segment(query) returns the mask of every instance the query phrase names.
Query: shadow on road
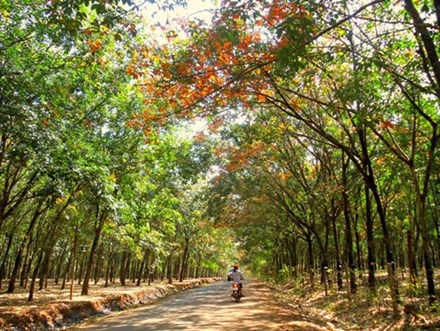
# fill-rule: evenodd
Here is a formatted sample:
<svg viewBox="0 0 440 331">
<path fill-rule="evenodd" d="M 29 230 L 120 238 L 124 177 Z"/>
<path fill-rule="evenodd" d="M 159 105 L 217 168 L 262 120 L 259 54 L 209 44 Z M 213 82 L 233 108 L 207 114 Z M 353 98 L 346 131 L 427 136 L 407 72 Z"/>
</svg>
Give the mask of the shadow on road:
<svg viewBox="0 0 440 331">
<path fill-rule="evenodd" d="M 162 331 L 171 330 L 226 330 L 230 328 L 242 330 L 280 330 L 280 323 L 289 319 L 288 314 L 274 314 L 268 307 L 267 303 L 262 300 L 260 293 L 261 289 L 251 283 L 249 285 L 245 283 L 245 288 L 244 292 L 246 296 L 237 304 L 230 295 L 230 282 L 223 281 L 217 283 L 179 293 L 154 304 L 130 311 L 120 316 L 109 317 L 94 324 L 80 328 L 78 330 L 90 330 L 135 331 L 158 330 Z"/>
</svg>

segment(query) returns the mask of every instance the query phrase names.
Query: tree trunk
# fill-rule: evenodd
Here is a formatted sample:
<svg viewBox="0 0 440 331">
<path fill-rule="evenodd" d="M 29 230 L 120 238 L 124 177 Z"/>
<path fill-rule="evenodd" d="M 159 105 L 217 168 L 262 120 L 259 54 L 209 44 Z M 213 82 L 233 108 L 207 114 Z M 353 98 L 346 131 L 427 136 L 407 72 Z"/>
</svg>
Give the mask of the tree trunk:
<svg viewBox="0 0 440 331">
<path fill-rule="evenodd" d="M 77 264 L 78 240 L 79 242 L 79 220 L 76 221 L 76 222 L 72 252 L 69 261 L 70 269 L 68 269 L 70 273 L 70 300 L 73 300 L 74 285 L 75 281 L 75 276 Z"/>
<path fill-rule="evenodd" d="M 66 286 L 67 278 L 68 280 L 71 275 L 70 272 L 71 269 L 72 257 L 73 256 L 72 251 L 70 251 L 68 260 L 64 270 L 63 279 L 61 286 L 61 290 L 64 290 Z"/>
<path fill-rule="evenodd" d="M 99 249 L 98 250 L 98 254 L 97 259 L 96 266 L 94 269 L 94 284 L 96 285 L 99 281 L 100 275 L 102 272 L 103 261 L 104 249 L 103 245 L 101 244 Z"/>
<path fill-rule="evenodd" d="M 20 286 L 25 289 L 27 288 L 27 284 L 30 272 L 31 272 L 32 264 L 32 258 L 31 249 L 33 236 L 31 232 L 31 238 L 30 236 L 29 242 L 27 246 L 26 253 L 24 260 L 22 271 L 20 278 Z"/>
<path fill-rule="evenodd" d="M 181 264 L 180 269 L 179 282 L 183 282 L 184 277 L 184 273 L 187 267 L 187 263 L 189 248 L 189 239 L 187 236 L 185 239 L 185 243 L 184 250 L 182 256 Z"/>
<path fill-rule="evenodd" d="M 90 279 L 92 274 L 92 270 L 94 262 L 94 258 L 102 231 L 104 224 L 106 216 L 106 212 L 101 212 L 101 216 L 97 219 L 97 223 L 95 226 L 95 234 L 90 251 L 87 265 L 85 274 L 82 288 L 81 295 L 88 295 L 89 285 Z"/>
<path fill-rule="evenodd" d="M 417 286 L 417 268 L 416 253 L 414 245 L 414 239 L 413 235 L 414 231 L 413 229 L 414 225 L 411 225 L 411 227 L 407 232 L 407 240 L 408 260 L 409 274 L 410 280 L 410 284 L 412 284 L 412 286 L 410 286 L 410 292 L 414 292 L 415 288 L 413 287 Z"/>
<path fill-rule="evenodd" d="M 343 205 L 343 211 L 345 223 L 345 247 L 347 259 L 348 268 L 349 272 L 350 288 L 350 293 L 354 295 L 357 291 L 356 274 L 356 266 L 354 262 L 353 245 L 351 222 L 350 215 L 349 198 L 347 193 L 348 189 L 347 173 L 348 167 L 350 160 L 345 161 L 343 158 L 342 163 L 342 181 L 343 189 L 342 193 Z"/>
<path fill-rule="evenodd" d="M 371 213 L 371 202 L 369 202 L 369 194 L 368 190 L 370 190 L 376 204 L 376 208 L 379 218 L 383 235 L 383 240 L 386 252 L 386 257 L 388 268 L 388 275 L 394 312 L 397 315 L 398 292 L 397 285 L 397 280 L 395 274 L 395 263 L 390 240 L 389 233 L 382 202 L 375 180 L 375 177 L 368 148 L 367 131 L 367 124 L 363 121 L 357 121 L 353 119 L 353 124 L 355 124 L 360 145 L 361 151 L 360 159 L 358 159 L 357 166 L 363 177 L 366 188 L 365 195 L 367 203 L 370 203 L 366 210 L 367 224 L 367 236 L 371 236 L 373 231 L 373 221 Z M 373 253 L 374 247 L 374 239 L 370 237 L 368 239 L 369 259 L 369 284 L 370 288 L 374 288 L 374 278 L 372 278 L 375 266 L 374 257 L 369 253 Z M 354 77 L 356 77 L 358 72 L 358 56 L 356 50 L 357 46 L 353 39 L 352 33 L 348 33 L 348 38 L 351 45 Z M 356 102 L 356 112 L 360 114 L 364 113 L 362 106 L 362 91 L 359 83 L 354 87 L 358 93 L 359 98 Z M 349 155 L 351 158 L 356 159 L 355 155 Z"/>
<path fill-rule="evenodd" d="M 42 202 L 38 207 L 37 207 L 31 220 L 25 235 L 18 250 L 15 260 L 14 268 L 13 268 L 9 282 L 9 285 L 6 293 L 13 293 L 15 289 L 15 284 L 21 265 L 22 256 L 25 249 L 28 243 L 28 241 L 35 226 L 39 217 L 47 207 L 43 210 L 41 210 Z"/>
<path fill-rule="evenodd" d="M 338 233 L 336 225 L 336 219 L 335 215 L 331 215 L 331 220 L 333 231 L 333 235 L 335 250 L 336 267 L 337 275 L 337 283 L 338 291 L 342 291 L 343 289 L 342 265 L 340 255 L 339 244 Z"/>
<path fill-rule="evenodd" d="M 356 248 L 357 269 L 360 270 L 364 271 L 365 269 L 365 264 L 362 252 L 361 245 L 361 238 L 360 233 L 358 229 L 358 224 L 359 224 L 358 220 L 359 216 L 358 212 L 356 212 L 353 219 L 354 225 L 355 242 Z"/>
<path fill-rule="evenodd" d="M 72 201 L 72 197 L 69 197 L 66 202 L 61 209 L 59 209 L 55 217 L 50 223 L 51 227 L 49 231 L 45 233 L 43 241 L 44 259 L 40 269 L 40 273 L 39 290 L 43 289 L 47 284 L 48 273 L 50 269 L 51 257 L 55 246 L 57 241 L 57 236 L 58 230 L 62 223 L 61 221 L 63 217 L 65 211 Z"/>
<path fill-rule="evenodd" d="M 126 284 L 126 267 L 125 269 L 127 257 L 128 254 L 126 250 L 124 250 L 122 254 L 120 265 L 120 269 L 119 276 L 121 286 L 125 286 Z"/>
<path fill-rule="evenodd" d="M 111 246 L 110 249 L 109 256 L 108 258 L 105 273 L 105 282 L 104 287 L 108 287 L 109 283 L 110 274 L 111 268 L 113 261 L 113 250 Z"/>
<path fill-rule="evenodd" d="M 434 218 L 435 226 L 436 240 L 437 246 L 436 251 L 437 249 L 437 259 L 438 263 L 437 268 L 440 264 L 440 228 L 438 220 L 438 216 L 437 214 Z M 1 283 L 1 278 L 0 281 Z M 0 287 L 1 289 L 1 284 Z"/>
<path fill-rule="evenodd" d="M 428 231 L 426 222 L 425 213 L 425 206 L 421 204 L 420 220 L 422 229 L 422 248 L 424 260 L 428 292 L 428 299 L 430 303 L 436 302 L 436 295 L 434 277 L 434 272 L 431 259 L 430 252 L 430 243 Z"/>
<path fill-rule="evenodd" d="M 124 268 L 124 274 L 126 275 L 126 279 L 128 274 L 128 278 L 130 278 L 130 273 L 131 263 L 132 257 L 131 259 L 131 255 L 132 254 L 128 253 L 126 261 Z"/>
<path fill-rule="evenodd" d="M 7 242 L 6 249 L 0 268 L 0 290 L 2 287 L 2 283 L 3 279 L 5 276 L 5 272 L 6 262 L 9 255 L 10 250 L 12 246 L 13 236 L 12 234 L 6 234 L 4 235 L 8 238 Z"/>
<path fill-rule="evenodd" d="M 39 286 L 39 290 L 41 290 L 44 288 L 47 277 L 47 274 L 49 270 L 50 262 L 50 258 L 52 254 L 54 245 L 53 243 L 45 252 L 43 261 L 41 265 L 40 272 Z"/>
<path fill-rule="evenodd" d="M 368 271 L 368 283 L 370 291 L 376 291 L 376 285 L 375 272 L 376 268 L 375 249 L 374 232 L 373 225 L 373 221 L 371 209 L 371 200 L 369 191 L 367 186 L 365 186 L 365 200 L 366 208 L 365 206 L 366 218 L 366 222 L 367 244 L 367 249 Z"/>
<path fill-rule="evenodd" d="M 150 251 L 151 250 L 147 250 L 145 254 L 144 255 L 143 259 L 141 262 L 138 272 L 138 274 L 136 286 L 140 286 L 142 281 L 145 268 L 148 262 Z"/>
<path fill-rule="evenodd" d="M 310 283 L 312 291 L 314 290 L 314 256 L 313 252 L 312 239 L 310 235 L 307 235 L 306 238 L 308 250 L 308 268 L 310 280 Z"/>
<path fill-rule="evenodd" d="M 34 268 L 34 272 L 33 273 L 29 292 L 27 301 L 29 302 L 33 300 L 33 296 L 35 288 L 36 279 L 39 271 L 39 267 L 40 267 L 43 256 L 43 251 L 41 251 L 37 262 Z"/>
<path fill-rule="evenodd" d="M 169 256 L 167 266 L 168 264 L 167 272 L 168 270 L 168 282 L 169 284 L 173 284 L 173 271 L 174 273 L 173 266 L 174 266 L 173 261 L 173 251 L 172 251 Z"/>
<path fill-rule="evenodd" d="M 197 280 L 200 276 L 201 261 L 201 257 L 200 254 L 197 254 L 196 260 L 195 277 Z"/>
<path fill-rule="evenodd" d="M 392 303 L 394 315 L 398 315 L 399 294 L 397 277 L 396 272 L 396 267 L 389 233 L 382 204 L 376 185 L 372 182 L 370 189 L 372 192 L 375 199 L 376 205 L 376 209 L 378 213 L 381 224 L 382 231 L 384 238 L 383 242 L 386 252 L 386 257 L 388 276 Z"/>
<path fill-rule="evenodd" d="M 65 245 L 58 259 L 55 271 L 55 285 L 58 285 L 59 279 L 61 272 L 62 266 L 63 268 L 63 263 L 65 256 L 67 252 L 67 245 Z"/>
<path fill-rule="evenodd" d="M 428 192 L 429 180 L 437 153 L 437 145 L 439 142 L 438 123 L 433 119 L 427 118 L 427 114 L 416 108 L 420 115 L 426 119 L 432 128 L 432 136 L 430 139 L 430 147 L 423 185 L 422 191 L 417 182 L 417 175 L 412 167 L 412 174 L 417 194 L 419 223 L 421 227 L 422 237 L 422 246 L 426 275 L 429 302 L 431 303 L 436 300 L 434 276 L 431 259 L 429 252 L 430 241 L 428 228 L 426 223 L 426 199 Z M 414 5 L 412 0 L 405 0 L 405 9 L 411 17 L 413 21 L 413 25 L 415 30 L 422 42 L 423 47 L 418 48 L 420 56 L 424 58 L 426 62 L 426 74 L 433 77 L 436 80 L 432 84 L 438 95 L 440 83 L 440 62 L 437 50 L 437 46 L 433 38 L 431 33 Z M 438 1 L 435 1 L 437 19 L 439 19 L 439 6 Z M 410 165 L 414 167 L 414 162 Z"/>
</svg>

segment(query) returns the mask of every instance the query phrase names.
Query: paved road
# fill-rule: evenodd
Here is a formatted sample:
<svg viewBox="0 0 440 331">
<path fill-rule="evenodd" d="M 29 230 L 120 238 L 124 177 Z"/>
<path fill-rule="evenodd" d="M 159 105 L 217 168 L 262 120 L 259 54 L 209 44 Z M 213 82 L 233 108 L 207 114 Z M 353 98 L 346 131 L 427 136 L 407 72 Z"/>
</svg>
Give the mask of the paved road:
<svg viewBox="0 0 440 331">
<path fill-rule="evenodd" d="M 274 315 L 268 308 L 268 303 L 263 300 L 263 292 L 267 291 L 262 284 L 250 281 L 244 283 L 246 297 L 240 303 L 236 303 L 230 295 L 231 282 L 221 281 L 216 283 L 176 294 L 160 301 L 137 309 L 128 311 L 122 315 L 109 317 L 90 325 L 77 328 L 75 330 L 87 331 L 106 330 L 118 331 L 157 330 L 163 331 L 172 330 L 223 330 L 234 329 L 242 331 L 249 330 L 278 330 L 282 319 L 287 316 Z"/>
</svg>

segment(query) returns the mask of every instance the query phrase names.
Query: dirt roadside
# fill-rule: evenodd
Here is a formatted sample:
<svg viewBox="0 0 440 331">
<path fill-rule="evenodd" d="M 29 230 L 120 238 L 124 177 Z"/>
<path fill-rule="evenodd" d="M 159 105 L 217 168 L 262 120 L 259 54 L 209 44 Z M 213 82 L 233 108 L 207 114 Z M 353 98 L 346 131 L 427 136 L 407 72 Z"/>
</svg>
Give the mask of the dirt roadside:
<svg viewBox="0 0 440 331">
<path fill-rule="evenodd" d="M 264 309 L 270 312 L 273 317 L 273 320 L 278 322 L 278 330 L 312 331 L 343 331 L 345 330 L 337 326 L 338 322 L 334 320 L 331 316 L 316 315 L 298 306 L 294 307 L 286 302 L 281 301 L 276 298 L 277 290 L 265 283 L 258 280 L 254 280 L 249 287 L 250 294 L 259 296 L 261 301 L 264 305 Z"/>
<path fill-rule="evenodd" d="M 11 294 L 1 293 L 0 298 L 0 329 L 6 331 L 28 331 L 64 329 L 82 322 L 86 319 L 104 316 L 156 301 L 169 295 L 214 282 L 219 279 L 213 278 L 187 280 L 183 282 L 177 282 L 171 285 L 164 283 L 154 283 L 150 286 L 146 285 L 139 286 L 131 285 L 123 286 L 112 285 L 108 287 L 104 287 L 98 283 L 91 286 L 88 296 L 81 296 L 79 285 L 75 290 L 73 300 L 69 300 L 69 289 L 60 290 L 59 285 L 51 284 L 45 289 L 36 292 L 35 299 L 31 302 L 27 302 L 27 290 L 20 289 L 15 293 Z"/>
<path fill-rule="evenodd" d="M 301 331 L 310 330 L 343 331 L 348 330 L 391 331 L 440 330 L 440 316 L 436 307 L 426 307 L 412 299 L 412 304 L 402 304 L 401 313 L 397 319 L 392 317 L 392 309 L 385 299 L 389 297 L 385 294 L 377 298 L 380 304 L 366 302 L 361 293 L 348 302 L 345 292 L 330 291 L 327 296 L 323 291 L 310 292 L 305 286 L 303 295 L 298 294 L 298 290 L 292 292 L 290 284 L 270 285 L 255 279 L 247 284 L 246 291 L 250 291 L 244 302 L 254 300 L 256 305 L 246 308 L 246 317 L 255 308 L 256 315 L 264 316 L 271 325 L 272 330 L 294 330 Z M 80 296 L 81 287 L 76 284 L 73 300 L 69 300 L 69 289 L 60 290 L 60 286 L 49 282 L 47 288 L 36 292 L 33 302 L 27 302 L 27 290 L 20 288 L 13 294 L 0 293 L 0 330 L 13 331 L 66 330 L 82 323 L 86 320 L 96 321 L 111 315 L 125 314 L 125 311 L 151 303 L 171 295 L 212 283 L 218 280 L 210 278 L 189 280 L 171 285 L 164 283 L 143 284 L 139 287 L 132 282 L 123 287 L 116 284 L 105 287 L 100 283 L 90 285 L 90 296 Z M 162 311 L 168 314 L 168 310 L 164 307 Z"/>
<path fill-rule="evenodd" d="M 21 290 L 13 294 L 0 294 L 0 329 L 7 331 L 26 331 L 75 329 L 86 321 L 90 323 L 112 315 L 127 314 L 124 311 L 158 301 L 173 294 L 179 293 L 189 289 L 209 284 L 221 280 L 213 278 L 186 280 L 181 283 L 177 282 L 171 285 L 164 283 L 156 283 L 149 286 L 145 285 L 138 287 L 134 285 L 104 287 L 98 284 L 92 285 L 89 296 L 81 296 L 79 286 L 75 291 L 74 299 L 70 302 L 68 289 L 61 291 L 58 286 L 52 284 L 45 289 L 37 292 L 34 301 L 29 304 L 26 300 L 26 290 Z M 310 315 L 304 312 L 275 301 L 273 290 L 266 284 L 256 279 L 252 279 L 247 282 L 246 288 L 247 300 L 252 299 L 256 304 L 246 308 L 246 316 L 259 315 L 263 310 L 272 330 L 296 330 L 301 331 L 312 330 L 340 330 L 330 321 L 320 317 Z"/>
<path fill-rule="evenodd" d="M 106 317 L 73 328 L 72 330 L 89 331 L 115 330 L 134 331 L 167 331 L 180 330 L 197 331 L 201 330 L 210 331 L 226 330 L 230 328 L 246 331 L 256 331 L 265 330 L 269 331 L 284 330 L 310 331 L 323 330 L 335 330 L 335 328 L 328 328 L 327 321 L 320 318 L 308 318 L 303 314 L 296 313 L 289 309 L 282 309 L 276 305 L 270 288 L 265 284 L 255 279 L 247 279 L 245 283 L 245 297 L 237 304 L 230 296 L 231 283 L 226 281 L 217 282 L 208 286 L 204 286 L 171 296 L 152 305 L 147 305 L 111 316 Z"/>
</svg>

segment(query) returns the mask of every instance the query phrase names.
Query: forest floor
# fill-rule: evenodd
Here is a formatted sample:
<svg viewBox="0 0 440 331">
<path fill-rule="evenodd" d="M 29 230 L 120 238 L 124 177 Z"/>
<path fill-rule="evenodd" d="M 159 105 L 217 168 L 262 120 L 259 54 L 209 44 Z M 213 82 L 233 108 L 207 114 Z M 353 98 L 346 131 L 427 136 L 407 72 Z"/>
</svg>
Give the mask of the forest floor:
<svg viewBox="0 0 440 331">
<path fill-rule="evenodd" d="M 325 290 L 319 283 L 313 291 L 308 283 L 299 284 L 288 283 L 273 286 L 272 294 L 279 309 L 287 309 L 301 316 L 308 316 L 311 322 L 321 320 L 327 320 L 327 328 L 322 330 L 341 331 L 361 330 L 378 331 L 417 331 L 421 330 L 440 331 L 440 302 L 429 305 L 425 291 L 420 289 L 418 295 L 409 295 L 405 289 L 406 285 L 399 283 L 400 301 L 398 312 L 394 313 L 388 287 L 385 286 L 386 280 L 384 275 L 378 285 L 376 293 L 368 293 L 366 284 L 358 284 L 357 294 L 350 295 L 347 290 L 337 292 L 336 285 L 330 286 Z M 295 321 L 287 324 L 285 330 L 297 330 Z"/>
<path fill-rule="evenodd" d="M 277 285 L 267 285 L 270 290 L 266 298 L 275 314 L 290 314 L 291 322 L 284 323 L 280 330 L 304 330 L 304 323 L 321 326 L 320 330 L 342 331 L 351 330 L 379 330 L 383 331 L 396 330 L 440 330 L 440 302 L 433 305 L 427 305 L 426 296 L 421 298 L 405 296 L 404 286 L 399 287 L 402 297 L 405 297 L 400 305 L 398 315 L 394 316 L 386 287 L 379 286 L 375 295 L 366 293 L 363 286 L 359 286 L 358 294 L 348 297 L 347 291 L 338 291 L 331 286 L 327 290 L 316 288 L 312 291 L 309 284 L 296 282 Z M 81 286 L 75 284 L 73 299 L 69 299 L 69 287 L 61 291 L 60 286 L 49 282 L 47 288 L 36 292 L 32 302 L 27 301 L 28 291 L 17 287 L 16 293 L 7 294 L 0 290 L 0 330 L 23 331 L 66 329 L 89 318 L 95 318 L 131 308 L 157 300 L 173 293 L 216 281 L 212 278 L 187 280 L 181 283 L 177 281 L 172 285 L 165 283 L 154 283 L 150 286 L 144 285 L 138 287 L 131 283 L 123 287 L 115 284 L 104 288 L 102 284 L 90 284 L 89 296 L 80 296 Z M 326 321 L 324 327 L 322 321 Z"/>
</svg>

